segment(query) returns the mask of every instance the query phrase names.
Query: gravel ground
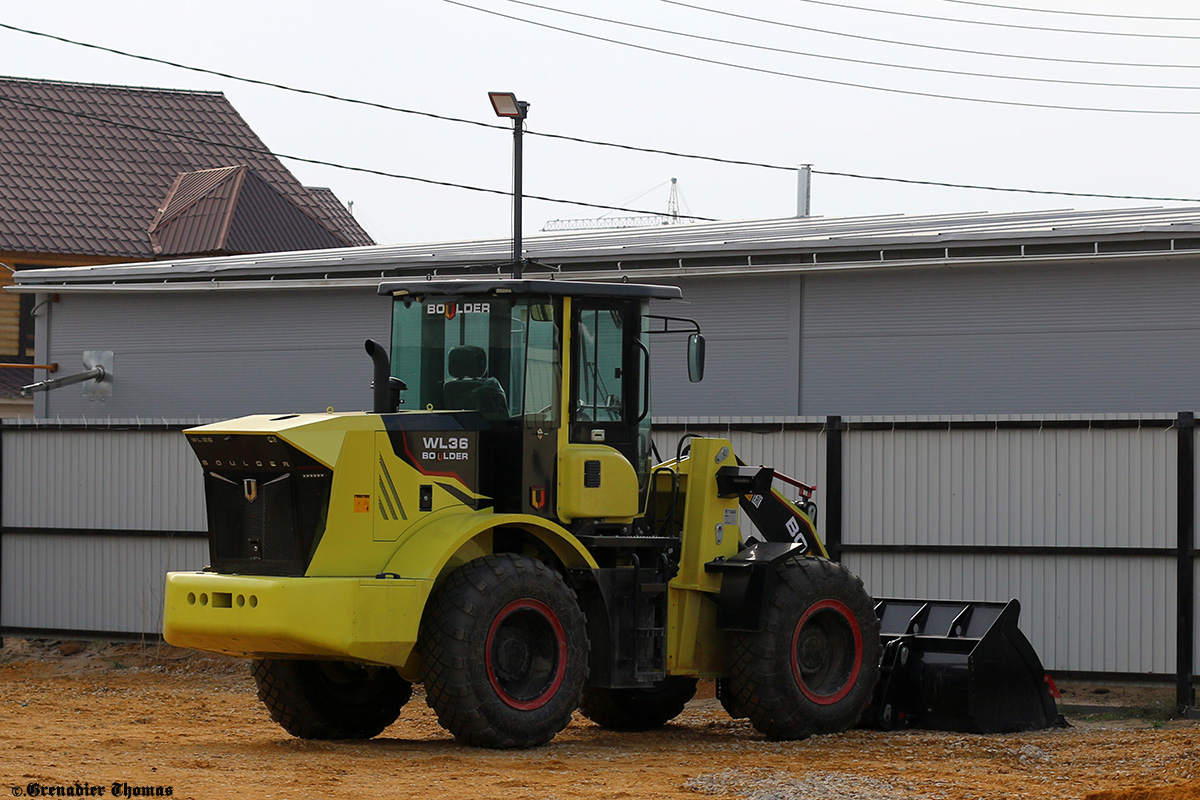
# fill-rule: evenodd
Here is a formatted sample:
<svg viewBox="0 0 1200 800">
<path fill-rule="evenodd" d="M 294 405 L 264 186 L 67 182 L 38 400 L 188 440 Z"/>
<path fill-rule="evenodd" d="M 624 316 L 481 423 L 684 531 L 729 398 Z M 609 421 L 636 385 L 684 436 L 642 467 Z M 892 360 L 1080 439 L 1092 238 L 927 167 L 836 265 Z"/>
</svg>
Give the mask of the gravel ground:
<svg viewBox="0 0 1200 800">
<path fill-rule="evenodd" d="M 396 723 L 374 740 L 335 743 L 294 740 L 271 721 L 257 699 L 244 663 L 157 646 L 35 642 L 9 639 L 0 653 L 0 795 L 27 796 L 43 787 L 92 796 L 150 796 L 190 798 L 269 797 L 433 797 L 557 800 L 581 798 L 743 798 L 747 800 L 1027 798 L 1052 800 L 1200 800 L 1200 723 L 1169 719 L 1155 708 L 1170 707 L 1169 690 L 1064 686 L 1071 703 L 1138 705 L 1146 719 L 1117 711 L 1090 717 L 1070 717 L 1072 727 L 1022 734 L 984 736 L 918 731 L 888 733 L 862 730 L 786 743 L 771 742 L 723 712 L 707 686 L 676 721 L 657 731 L 633 735 L 606 731 L 579 717 L 549 746 L 519 753 L 461 748 L 438 726 L 419 689 Z"/>
</svg>

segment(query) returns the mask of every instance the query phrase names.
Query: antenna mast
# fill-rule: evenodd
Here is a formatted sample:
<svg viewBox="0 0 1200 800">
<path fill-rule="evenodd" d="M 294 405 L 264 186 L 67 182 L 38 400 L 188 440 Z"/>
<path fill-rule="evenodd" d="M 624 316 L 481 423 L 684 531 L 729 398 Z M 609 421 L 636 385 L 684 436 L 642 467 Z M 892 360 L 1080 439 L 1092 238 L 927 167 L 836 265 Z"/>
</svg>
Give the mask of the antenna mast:
<svg viewBox="0 0 1200 800">
<path fill-rule="evenodd" d="M 673 225 L 693 222 L 680 216 L 680 204 L 676 178 L 672 177 L 670 181 L 670 191 L 665 214 L 648 214 L 640 215 L 591 218 L 559 219 L 547 221 L 541 230 L 545 232 L 571 230 L 613 229 L 650 227 L 658 225 Z"/>
</svg>

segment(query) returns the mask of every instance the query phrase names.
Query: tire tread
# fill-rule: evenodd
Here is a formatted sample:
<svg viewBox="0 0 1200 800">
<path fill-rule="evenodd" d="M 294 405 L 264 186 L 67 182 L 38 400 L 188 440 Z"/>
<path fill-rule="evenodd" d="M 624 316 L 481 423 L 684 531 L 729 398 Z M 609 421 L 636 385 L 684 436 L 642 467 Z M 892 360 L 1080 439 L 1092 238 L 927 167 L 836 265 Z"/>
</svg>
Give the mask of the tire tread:
<svg viewBox="0 0 1200 800">
<path fill-rule="evenodd" d="M 763 631 L 731 635 L 728 687 L 732 707 L 747 717 L 757 730 L 776 740 L 800 739 L 812 735 L 840 732 L 856 724 L 870 701 L 878 678 L 879 624 L 873 610 L 873 604 L 860 579 L 841 564 L 814 557 L 799 557 L 784 560 L 776 568 L 775 590 L 770 593 Z M 791 634 L 798 614 L 818 598 L 841 598 L 856 614 L 863 642 L 862 662 L 856 685 L 844 699 L 827 707 L 812 703 L 801 695 L 791 670 L 790 659 Z"/>
</svg>

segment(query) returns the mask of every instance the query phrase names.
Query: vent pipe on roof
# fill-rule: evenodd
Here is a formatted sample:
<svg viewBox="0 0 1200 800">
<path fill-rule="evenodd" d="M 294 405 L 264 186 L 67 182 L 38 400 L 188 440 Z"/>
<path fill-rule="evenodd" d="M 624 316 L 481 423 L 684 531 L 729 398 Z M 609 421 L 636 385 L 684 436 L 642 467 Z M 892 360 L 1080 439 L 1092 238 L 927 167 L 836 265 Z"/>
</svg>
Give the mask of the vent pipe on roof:
<svg viewBox="0 0 1200 800">
<path fill-rule="evenodd" d="M 811 215 L 811 164 L 801 164 L 798 168 L 797 201 L 797 217 L 806 217 Z"/>
</svg>

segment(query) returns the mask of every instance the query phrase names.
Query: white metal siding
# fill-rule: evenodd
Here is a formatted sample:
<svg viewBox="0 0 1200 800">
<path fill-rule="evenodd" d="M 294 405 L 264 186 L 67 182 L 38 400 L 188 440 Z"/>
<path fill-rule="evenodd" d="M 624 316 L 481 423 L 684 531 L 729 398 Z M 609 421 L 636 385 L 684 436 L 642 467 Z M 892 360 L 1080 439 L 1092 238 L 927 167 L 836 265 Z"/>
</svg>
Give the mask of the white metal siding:
<svg viewBox="0 0 1200 800">
<path fill-rule="evenodd" d="M 60 364 L 60 375 L 81 371 L 81 354 L 86 350 L 113 350 L 114 357 L 113 396 L 102 400 L 88 400 L 79 385 L 53 390 L 38 398 L 45 406 L 37 415 L 43 418 L 143 418 L 228 417 L 252 413 L 323 410 L 331 406 L 341 411 L 370 409 L 372 365 L 362 346 L 366 338 L 389 342 L 390 302 L 368 288 L 257 292 L 201 292 L 142 294 L 65 294 L 50 308 L 48 357 Z"/>
<path fill-rule="evenodd" d="M 706 340 L 706 370 L 703 382 L 692 384 L 687 378 L 685 336 L 651 336 L 652 358 L 652 408 L 656 414 L 731 415 L 741 417 L 760 414 L 797 414 L 799 385 L 801 278 L 758 277 L 748 273 L 738 279 L 735 291 L 727 279 L 689 279 L 670 281 L 683 289 L 685 302 L 655 302 L 652 313 L 697 319 Z"/>
<path fill-rule="evenodd" d="M 7 528 L 46 528 L 173 531 L 207 531 L 201 469 L 181 431 L 10 429 L 2 432 L 3 481 L 3 514 L 0 523 Z"/>
<path fill-rule="evenodd" d="M 848 544 L 1163 548 L 1163 555 L 954 553 L 848 553 L 845 559 L 875 596 L 1022 600 L 1022 626 L 1049 669 L 1167 674 L 1175 671 L 1176 581 L 1176 434 L 1165 422 L 1138 429 L 848 431 L 844 433 L 844 539 Z M 205 530 L 200 471 L 181 433 L 152 431 L 11 429 L 3 432 L 3 560 L 0 576 L 0 624 L 8 627 L 153 633 L 160 629 L 162 574 L 171 569 L 197 569 L 208 561 L 204 538 L 132 535 L 38 533 L 37 527 L 124 530 Z M 699 432 L 727 437 L 747 464 L 767 464 L 818 487 L 817 502 L 824 500 L 826 432 L 782 430 L 786 423 L 816 423 L 807 418 L 659 418 L 655 422 L 687 425 Z M 673 456 L 680 433 L 659 431 L 655 436 L 663 457 Z M 732 424 L 752 424 L 757 432 L 731 430 Z M 828 509 L 818 518 L 823 532 Z"/>
<path fill-rule="evenodd" d="M 844 442 L 845 516 L 843 542 L 853 544 L 1081 546 L 1096 547 L 1174 547 L 1177 524 L 1176 433 L 1165 420 L 1162 428 L 1066 430 L 948 430 L 850 431 Z"/>
<path fill-rule="evenodd" d="M 200 569 L 208 562 L 207 540 L 201 537 L 184 537 L 81 535 L 51 535 L 34 533 L 6 533 L 2 538 L 2 571 L 0 575 L 0 626 L 57 630 L 157 634 L 161 632 L 165 572 Z"/>
<path fill-rule="evenodd" d="M 1200 271 L 1150 261 L 1135 268 L 1094 262 L 1067 266 L 1013 264 L 1002 267 L 919 268 L 812 275 L 805 278 L 803 321 L 803 391 L 799 414 L 905 414 L 1097 412 L 1138 410 L 1165 411 L 1191 408 L 1200 394 L 1200 373 L 1186 367 L 1200 348 L 1200 330 L 1195 323 L 1195 310 L 1200 304 Z"/>
<path fill-rule="evenodd" d="M 1097 671 L 1170 674 L 1175 671 L 1176 587 L 1173 559 L 1153 557 L 882 554 L 850 553 L 844 562 L 861 577 L 872 596 L 990 600 L 1019 599 L 1022 605 L 1021 626 L 1048 670 Z"/>
</svg>

